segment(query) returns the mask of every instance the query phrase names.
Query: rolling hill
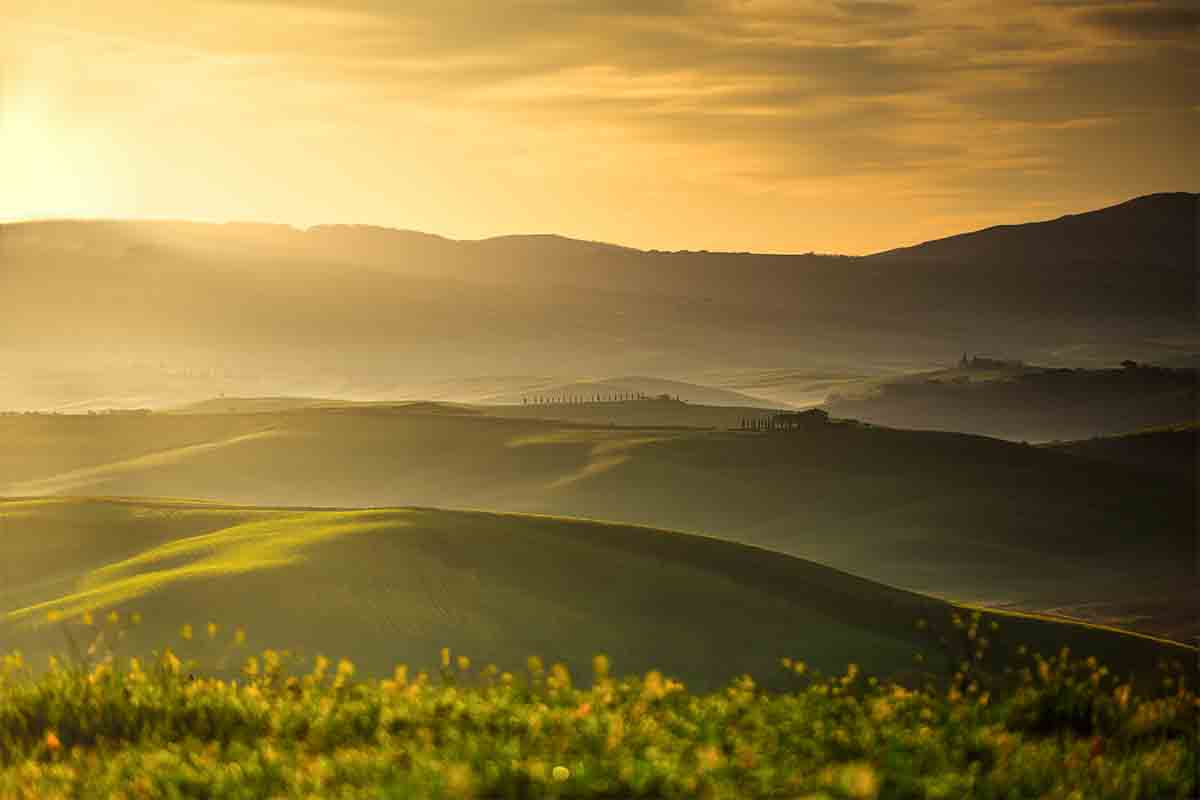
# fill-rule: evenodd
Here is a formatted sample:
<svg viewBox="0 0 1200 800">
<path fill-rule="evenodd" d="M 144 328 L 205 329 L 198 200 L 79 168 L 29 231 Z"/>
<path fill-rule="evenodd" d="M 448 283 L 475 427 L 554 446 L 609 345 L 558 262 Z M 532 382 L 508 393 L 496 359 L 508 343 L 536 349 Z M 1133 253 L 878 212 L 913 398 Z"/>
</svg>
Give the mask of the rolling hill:
<svg viewBox="0 0 1200 800">
<path fill-rule="evenodd" d="M 1178 476 L 1191 485 L 1196 485 L 1200 448 L 1200 426 L 1194 422 L 1190 424 L 1139 431 L 1118 436 L 1096 437 L 1085 440 L 1051 443 L 1046 447 L 1077 456 L 1094 460 L 1135 466 L 1148 472 Z"/>
<path fill-rule="evenodd" d="M 716 687 L 745 672 L 782 686 L 776 663 L 781 654 L 803 659 L 829 674 L 855 662 L 867 673 L 898 676 L 911 671 L 915 652 L 932 652 L 930 634 L 917 631 L 915 620 L 925 618 L 944 634 L 951 608 L 940 602 L 863 580 L 802 560 L 713 539 L 606 523 L 517 515 L 423 509 L 295 509 L 234 507 L 195 502 L 101 499 L 0 501 L 2 564 L 22 564 L 0 592 L 0 644 L 19 646 L 35 665 L 66 649 L 59 626 L 48 621 L 50 612 L 76 627 L 88 612 L 111 643 L 117 629 L 104 621 L 109 611 L 128 621 L 135 610 L 143 617 L 115 647 L 130 654 L 167 644 L 211 670 L 234 670 L 241 664 L 229 641 L 233 626 L 245 626 L 251 647 L 289 649 L 307 658 L 352 652 L 365 675 L 387 675 L 398 661 L 431 668 L 441 647 L 515 669 L 531 654 L 562 661 L 582 672 L 595 652 L 607 652 L 620 673 L 660 668 L 697 688 Z M 1116 669 L 1148 674 L 1162 655 L 1184 656 L 1189 650 L 1149 639 L 1038 619 L 1004 617 L 993 648 L 999 654 L 1020 643 L 1092 653 Z M 182 641 L 177 631 L 191 623 L 196 635 Z"/>
<path fill-rule="evenodd" d="M 843 422 L 789 433 L 614 428 L 425 411 L 418 407 L 369 406 L 252 414 L 155 414 L 129 416 L 0 416 L 0 496 L 95 495 L 192 497 L 268 506 L 434 506 L 567 515 L 662 527 L 714 536 L 808 559 L 897 587 L 998 606 L 1060 612 L 1182 638 L 1197 635 L 1194 589 L 1196 495 L 1182 478 L 1040 448 L 961 434 L 896 430 Z"/>
<path fill-rule="evenodd" d="M 700 385 L 694 383 L 643 376 L 628 376 L 615 378 L 575 381 L 567 383 L 554 383 L 517 392 L 506 392 L 481 399 L 485 403 L 508 404 L 520 404 L 525 400 L 540 397 L 552 399 L 565 397 L 585 400 L 615 396 L 644 395 L 654 397 L 665 395 L 689 403 L 713 406 L 725 406 L 771 408 L 779 408 L 780 404 L 732 390 Z"/>
<path fill-rule="evenodd" d="M 451 415 L 479 415 L 502 418 L 555 421 L 595 425 L 705 428 L 726 429 L 742 427 L 744 420 L 766 418 L 781 409 L 761 401 L 762 405 L 708 405 L 667 397 L 645 396 L 622 400 L 623 394 L 588 395 L 582 393 L 585 388 L 595 391 L 600 384 L 582 383 L 555 387 L 543 394 L 534 387 L 511 404 L 493 403 L 464 404 L 439 401 L 352 401 L 325 399 L 274 397 L 251 398 L 225 397 L 186 404 L 168 411 L 177 414 L 253 414 L 307 410 L 380 411 L 385 409 L 390 413 L 435 413 Z"/>
</svg>

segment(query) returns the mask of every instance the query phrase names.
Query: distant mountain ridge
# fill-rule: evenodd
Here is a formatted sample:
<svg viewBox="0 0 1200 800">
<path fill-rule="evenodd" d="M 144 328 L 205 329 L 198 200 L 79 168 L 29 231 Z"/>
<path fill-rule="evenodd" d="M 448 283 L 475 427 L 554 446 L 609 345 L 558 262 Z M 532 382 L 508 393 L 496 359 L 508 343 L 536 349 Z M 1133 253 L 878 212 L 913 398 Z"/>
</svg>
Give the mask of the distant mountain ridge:
<svg viewBox="0 0 1200 800">
<path fill-rule="evenodd" d="M 502 248 L 518 244 L 537 244 L 639 254 L 678 255 L 731 255 L 776 258 L 840 258 L 860 260 L 907 259 L 942 260 L 980 254 L 968 248 L 984 248 L 999 254 L 1033 240 L 1038 233 L 1070 246 L 1072 258 L 1084 256 L 1106 260 L 1129 254 L 1128 246 L 1158 243 L 1157 253 L 1178 262 L 1195 258 L 1198 192 L 1163 192 L 1136 197 L 1115 205 L 1046 220 L 1001 224 L 863 256 L 805 253 L 764 254 L 742 251 L 674 250 L 642 249 L 594 240 L 579 239 L 551 233 L 505 234 L 475 239 L 460 239 L 415 230 L 370 224 L 325 223 L 304 227 L 287 224 L 233 221 L 219 223 L 181 220 L 55 219 L 0 223 L 0 233 L 60 233 L 81 225 L 96 231 L 168 229 L 175 233 L 202 233 L 243 243 L 272 238 L 279 243 L 337 239 L 339 244 L 371 240 L 410 244 L 419 242 L 434 246 L 471 245 L 483 248 Z"/>
<path fill-rule="evenodd" d="M 996 353 L 1037 363 L 1113 365 L 1126 358 L 1155 363 L 1200 349 L 1196 326 L 1196 193 L 1148 195 L 1107 209 L 1037 223 L 997 227 L 866 257 L 646 251 L 549 235 L 518 235 L 471 241 L 374 226 L 324 225 L 302 230 L 282 225 L 112 221 L 50 221 L 0 225 L 0 340 L 10 370 L 25 356 L 38 368 L 77 361 L 88 377 L 50 378 L 53 405 L 114 393 L 115 370 L 128 361 L 249 376 L 221 385 L 228 394 L 382 395 L 398 384 L 500 374 L 653 375 L 674 379 L 746 369 L 809 368 L 877 373 L 880 366 L 926 369 L 966 351 Z M 0 407 L 44 407 L 43 392 L 0 391 Z M 185 388 L 179 380 L 178 398 L 212 396 L 212 386 Z M 30 386 L 31 377 L 15 373 L 0 383 Z M 138 395 L 163 394 L 152 386 Z"/>
</svg>

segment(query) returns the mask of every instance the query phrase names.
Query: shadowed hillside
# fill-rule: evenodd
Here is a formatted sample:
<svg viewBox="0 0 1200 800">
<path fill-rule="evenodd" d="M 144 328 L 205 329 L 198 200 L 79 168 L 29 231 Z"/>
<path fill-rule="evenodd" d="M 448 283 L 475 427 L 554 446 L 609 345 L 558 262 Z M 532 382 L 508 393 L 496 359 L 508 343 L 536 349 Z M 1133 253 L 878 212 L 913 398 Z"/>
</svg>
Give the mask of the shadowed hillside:
<svg viewBox="0 0 1200 800">
<path fill-rule="evenodd" d="M 1041 441 L 1075 439 L 1122 433 L 1148 427 L 1186 423 L 1197 419 L 1197 370 L 1145 366 L 1129 362 L 1122 368 L 1098 370 L 1034 367 L 978 358 L 966 367 L 923 373 L 863 385 L 832 396 L 824 405 L 831 413 L 896 427 L 968 432 L 1016 440 Z"/>
<path fill-rule="evenodd" d="M 893 585 L 962 599 L 1029 609 L 1075 609 L 1074 614 L 1177 636 L 1194 635 L 1196 615 L 1190 611 L 1196 499 L 1187 482 L 1169 476 L 1148 480 L 1145 471 L 1044 449 L 960 434 L 892 430 L 845 422 L 802 431 L 768 433 L 609 428 L 376 407 L 238 415 L 48 416 L 0 417 L 0 437 L 11 445 L 0 453 L 0 495 L 96 494 L 200 497 L 252 504 L 344 506 L 419 505 L 563 514 L 687 530 L 760 546 L 810 559 Z M 1106 603 L 1102 612 L 1086 610 L 1095 602 Z"/>
</svg>

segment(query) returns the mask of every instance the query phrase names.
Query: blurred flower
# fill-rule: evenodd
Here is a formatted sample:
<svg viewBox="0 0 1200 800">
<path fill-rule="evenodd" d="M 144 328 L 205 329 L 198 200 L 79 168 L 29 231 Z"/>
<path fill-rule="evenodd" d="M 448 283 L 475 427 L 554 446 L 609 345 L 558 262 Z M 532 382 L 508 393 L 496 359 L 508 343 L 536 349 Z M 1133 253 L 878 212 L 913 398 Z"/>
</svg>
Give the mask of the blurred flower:
<svg viewBox="0 0 1200 800">
<path fill-rule="evenodd" d="M 610 667 L 609 658 L 603 654 L 596 654 L 592 660 L 592 665 L 594 674 L 597 680 L 602 680 L 608 677 Z"/>
</svg>

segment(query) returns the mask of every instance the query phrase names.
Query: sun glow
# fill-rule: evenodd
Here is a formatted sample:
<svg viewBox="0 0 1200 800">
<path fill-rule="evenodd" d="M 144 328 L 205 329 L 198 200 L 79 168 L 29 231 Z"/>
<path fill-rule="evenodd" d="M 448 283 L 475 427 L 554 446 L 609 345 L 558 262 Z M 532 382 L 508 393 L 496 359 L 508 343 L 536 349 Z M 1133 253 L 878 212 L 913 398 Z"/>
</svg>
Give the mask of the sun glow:
<svg viewBox="0 0 1200 800">
<path fill-rule="evenodd" d="M 0 174 L 3 178 L 4 191 L 0 192 L 0 220 L 104 216 L 112 214 L 111 191 L 113 184 L 113 162 L 107 158 L 102 140 L 87 131 L 53 124 L 51 105 L 43 99 L 29 95 L 4 96 L 0 112 Z"/>
</svg>

